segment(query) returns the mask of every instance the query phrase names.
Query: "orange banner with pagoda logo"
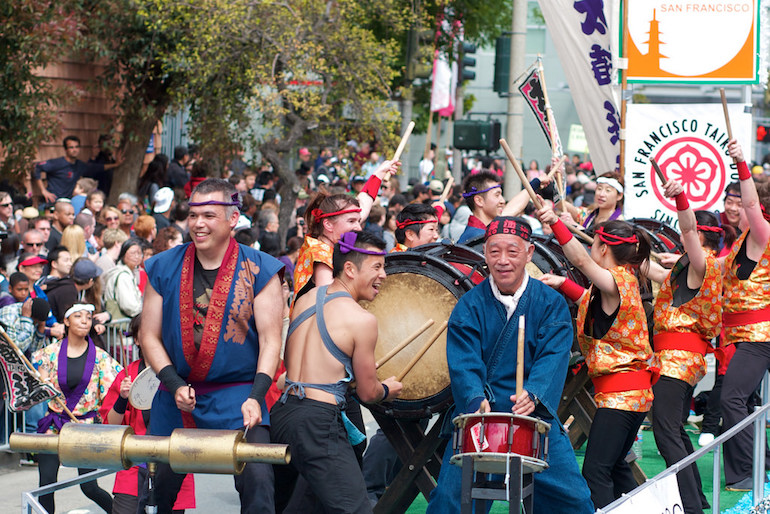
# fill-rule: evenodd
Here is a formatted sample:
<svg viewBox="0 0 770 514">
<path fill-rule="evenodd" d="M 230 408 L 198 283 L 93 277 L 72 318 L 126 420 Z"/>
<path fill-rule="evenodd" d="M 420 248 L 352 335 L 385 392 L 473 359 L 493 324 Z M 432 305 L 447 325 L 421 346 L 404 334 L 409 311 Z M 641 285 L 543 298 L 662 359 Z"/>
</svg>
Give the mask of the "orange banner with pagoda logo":
<svg viewBox="0 0 770 514">
<path fill-rule="evenodd" d="M 759 16 L 759 0 L 627 0 L 628 22 L 624 28 L 623 40 L 629 43 L 624 53 L 628 59 L 627 77 L 629 82 L 690 82 L 723 83 L 754 83 L 758 82 Z"/>
</svg>

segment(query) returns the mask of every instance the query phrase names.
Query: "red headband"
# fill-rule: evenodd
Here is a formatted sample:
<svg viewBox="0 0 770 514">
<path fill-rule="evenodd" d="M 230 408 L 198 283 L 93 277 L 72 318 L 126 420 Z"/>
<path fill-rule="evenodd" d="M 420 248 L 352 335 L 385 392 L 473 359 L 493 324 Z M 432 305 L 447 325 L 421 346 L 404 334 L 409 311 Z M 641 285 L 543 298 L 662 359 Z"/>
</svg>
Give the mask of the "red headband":
<svg viewBox="0 0 770 514">
<path fill-rule="evenodd" d="M 396 223 L 397 229 L 403 229 L 408 226 L 412 225 L 425 224 L 437 222 L 437 219 L 417 220 L 406 219 L 406 220 Z"/>
<path fill-rule="evenodd" d="M 604 227 L 600 227 L 595 233 L 603 243 L 612 246 L 623 244 L 635 244 L 639 242 L 639 241 L 635 234 L 630 237 L 624 237 L 618 236 L 604 231 Z"/>
<path fill-rule="evenodd" d="M 350 213 L 356 213 L 361 212 L 361 208 L 353 208 L 326 213 L 325 213 L 320 209 L 316 208 L 311 213 L 314 219 L 314 220 L 318 220 L 335 216 Z"/>
<path fill-rule="evenodd" d="M 485 242 L 490 237 L 497 234 L 508 234 L 520 237 L 526 241 L 531 241 L 531 228 L 524 220 L 514 217 L 501 216 L 493 219 L 487 227 L 484 238 Z"/>
<path fill-rule="evenodd" d="M 724 234 L 724 229 L 720 227 L 716 226 L 700 225 L 696 225 L 697 230 L 706 232 L 710 232 L 719 233 L 720 235 Z"/>
</svg>

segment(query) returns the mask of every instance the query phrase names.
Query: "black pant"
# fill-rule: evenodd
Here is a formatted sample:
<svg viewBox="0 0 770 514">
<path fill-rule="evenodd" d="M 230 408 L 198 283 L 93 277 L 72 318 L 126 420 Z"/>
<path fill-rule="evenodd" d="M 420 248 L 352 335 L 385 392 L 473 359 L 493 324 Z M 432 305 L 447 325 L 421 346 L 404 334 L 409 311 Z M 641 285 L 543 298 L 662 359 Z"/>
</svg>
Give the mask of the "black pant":
<svg viewBox="0 0 770 514">
<path fill-rule="evenodd" d="M 657 446 L 668 467 L 693 453 L 693 449 L 690 439 L 684 428 L 684 424 L 689 414 L 691 400 L 694 388 L 684 381 L 665 376 L 661 376 L 659 380 L 653 387 L 655 397 L 652 408 L 652 418 L 653 432 Z M 696 463 L 677 473 L 678 484 L 685 514 L 703 513 L 703 503 L 706 499 L 702 492 L 700 475 Z"/>
<path fill-rule="evenodd" d="M 305 509 L 300 512 L 371 513 L 372 509 L 367 497 L 363 476 L 352 447 L 349 442 L 338 406 L 306 398 L 301 400 L 291 394 L 285 403 L 276 403 L 271 412 L 271 436 L 274 443 L 289 444 L 292 450 L 291 464 L 287 466 L 275 466 L 276 501 L 275 512 L 280 513 L 290 512 L 288 507 L 298 476 L 302 476 L 313 494 L 317 499 L 313 509 Z"/>
<path fill-rule="evenodd" d="M 637 483 L 629 466 L 625 459 L 635 439 L 639 428 L 646 415 L 646 412 L 634 412 L 605 408 L 599 408 L 596 413 L 590 429 L 582 472 L 591 492 L 591 498 L 596 508 L 602 508 L 636 487 Z"/>
<path fill-rule="evenodd" d="M 272 465 L 260 463 L 247 463 L 241 475 L 234 475 L 235 487 L 239 495 L 241 506 L 241 513 L 269 514 L 273 513 L 274 497 L 274 483 Z M 175 473 L 168 464 L 158 463 L 155 481 L 155 498 L 158 503 L 158 514 L 172 513 L 178 492 L 186 475 Z M 255 426 L 248 431 L 246 442 L 265 444 L 270 442 L 270 433 L 267 427 L 261 426 Z M 138 513 L 144 513 L 148 498 L 148 485 L 146 481 L 140 491 Z"/>
<path fill-rule="evenodd" d="M 370 502 L 374 506 L 401 469 L 402 464 L 395 450 L 381 429 L 378 429 L 375 435 L 371 438 L 363 459 L 363 473 Z"/>
<path fill-rule="evenodd" d="M 748 402 L 770 366 L 770 342 L 741 342 L 736 345 L 737 349 L 731 360 L 724 378 L 721 399 L 724 431 L 728 430 L 748 416 Z M 751 476 L 753 460 L 754 426 L 747 427 L 725 443 L 724 464 L 725 480 L 727 484 L 733 484 Z M 766 469 L 770 462 L 770 450 L 766 449 Z"/>
<path fill-rule="evenodd" d="M 708 396 L 708 399 L 703 417 L 701 428 L 701 433 L 709 433 L 715 435 L 721 434 L 720 428 L 720 424 L 722 416 L 721 401 L 721 396 L 722 386 L 724 379 L 724 375 L 717 374 L 714 385 Z M 720 367 L 718 361 L 716 367 Z"/>
<path fill-rule="evenodd" d="M 57 482 L 60 462 L 57 454 L 38 454 L 39 486 L 44 486 Z M 112 496 L 98 485 L 97 481 L 94 480 L 80 484 L 80 488 L 85 495 L 107 513 L 111 513 L 112 509 Z M 55 508 L 54 493 L 44 495 L 40 496 L 40 503 L 46 511 L 52 514 L 55 512 Z M 78 468 L 78 474 L 83 475 L 96 470 L 92 469 Z"/>
</svg>

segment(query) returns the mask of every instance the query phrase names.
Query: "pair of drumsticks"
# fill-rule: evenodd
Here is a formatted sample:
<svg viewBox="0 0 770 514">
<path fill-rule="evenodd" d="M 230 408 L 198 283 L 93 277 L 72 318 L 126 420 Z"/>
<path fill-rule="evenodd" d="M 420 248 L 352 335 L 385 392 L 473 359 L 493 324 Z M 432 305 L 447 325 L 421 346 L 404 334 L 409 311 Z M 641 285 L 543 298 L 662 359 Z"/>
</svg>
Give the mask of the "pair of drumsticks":
<svg viewBox="0 0 770 514">
<path fill-rule="evenodd" d="M 516 393 L 518 399 L 523 394 L 524 367 L 525 329 L 525 316 L 519 316 L 518 335 L 516 380 Z M 429 319 L 418 329 L 397 345 L 378 361 L 376 363 L 376 368 L 378 369 L 413 341 L 426 331 L 435 323 L 433 319 Z M 448 321 L 444 321 L 439 328 L 415 355 L 396 378 L 400 383 L 405 377 L 439 337 L 448 326 Z"/>
</svg>

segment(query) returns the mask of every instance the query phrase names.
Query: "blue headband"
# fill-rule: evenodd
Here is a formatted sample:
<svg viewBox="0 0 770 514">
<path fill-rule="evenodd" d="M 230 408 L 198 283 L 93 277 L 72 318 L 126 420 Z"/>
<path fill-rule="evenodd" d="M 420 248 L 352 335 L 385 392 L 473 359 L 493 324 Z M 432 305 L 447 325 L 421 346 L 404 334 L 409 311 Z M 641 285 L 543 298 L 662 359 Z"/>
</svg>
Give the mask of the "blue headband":
<svg viewBox="0 0 770 514">
<path fill-rule="evenodd" d="M 378 251 L 361 248 L 355 246 L 357 235 L 355 232 L 346 232 L 341 237 L 338 243 L 341 253 L 346 254 L 352 251 L 365 254 L 372 255 L 383 256 L 388 253 L 385 251 Z"/>
<path fill-rule="evenodd" d="M 500 188 L 502 184 L 497 184 L 482 190 L 476 190 L 478 189 L 474 186 L 471 187 L 470 191 L 462 194 L 463 198 L 467 198 L 475 195 L 484 193 L 496 188 Z"/>
</svg>

